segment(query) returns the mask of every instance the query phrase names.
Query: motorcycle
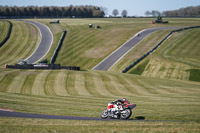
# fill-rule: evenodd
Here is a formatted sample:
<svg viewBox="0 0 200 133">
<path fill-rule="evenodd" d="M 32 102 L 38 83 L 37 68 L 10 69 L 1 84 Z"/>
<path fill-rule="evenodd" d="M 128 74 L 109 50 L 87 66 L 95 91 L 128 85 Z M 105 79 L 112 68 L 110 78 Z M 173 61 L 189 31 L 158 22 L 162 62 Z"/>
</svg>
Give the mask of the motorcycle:
<svg viewBox="0 0 200 133">
<path fill-rule="evenodd" d="M 104 119 L 108 118 L 109 117 L 115 119 L 124 119 L 122 120 L 129 119 L 131 117 L 132 113 L 132 109 L 136 107 L 136 104 L 116 104 L 112 102 L 110 103 L 108 103 L 108 105 L 106 109 L 107 110 L 104 110 L 101 114 L 101 118 Z"/>
</svg>

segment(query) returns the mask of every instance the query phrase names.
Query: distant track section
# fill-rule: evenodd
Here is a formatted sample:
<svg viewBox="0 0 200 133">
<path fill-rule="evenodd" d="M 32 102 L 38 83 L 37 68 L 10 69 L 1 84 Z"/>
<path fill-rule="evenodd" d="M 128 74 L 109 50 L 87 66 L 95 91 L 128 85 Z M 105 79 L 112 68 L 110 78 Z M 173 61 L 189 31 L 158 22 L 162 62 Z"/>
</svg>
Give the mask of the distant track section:
<svg viewBox="0 0 200 133">
<path fill-rule="evenodd" d="M 24 60 L 27 60 L 29 64 L 31 64 L 35 63 L 44 57 L 49 51 L 51 47 L 53 41 L 53 37 L 52 33 L 49 28 L 45 25 L 41 23 L 33 21 L 29 21 L 21 20 L 22 21 L 30 23 L 36 26 L 39 30 L 41 37 L 40 43 L 39 44 L 37 48 L 31 56 L 30 56 L 26 59 Z"/>
<path fill-rule="evenodd" d="M 167 30 L 180 28 L 182 27 L 158 27 L 160 28 L 156 28 L 146 29 L 141 31 L 134 36 L 128 41 L 112 53 L 108 56 L 102 61 L 93 68 L 92 70 L 102 70 L 106 71 L 108 70 L 124 56 L 135 46 L 140 42 L 146 37 L 152 33 L 156 31 L 163 30 Z"/>
</svg>

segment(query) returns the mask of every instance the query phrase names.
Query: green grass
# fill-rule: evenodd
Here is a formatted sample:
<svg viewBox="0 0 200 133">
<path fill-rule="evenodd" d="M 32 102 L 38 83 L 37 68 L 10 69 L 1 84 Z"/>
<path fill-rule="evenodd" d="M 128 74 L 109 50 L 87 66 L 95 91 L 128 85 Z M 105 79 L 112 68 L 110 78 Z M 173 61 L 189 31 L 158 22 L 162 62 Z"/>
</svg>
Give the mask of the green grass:
<svg viewBox="0 0 200 133">
<path fill-rule="evenodd" d="M 0 66 L 2 67 L 6 64 L 13 64 L 17 63 L 17 60 L 20 59 L 25 59 L 30 56 L 37 46 L 37 45 L 39 42 L 39 33 L 37 29 L 37 28 L 30 24 L 20 21 L 11 20 L 11 21 L 13 24 L 13 26 L 10 38 L 8 40 L 0 49 L 1 56 L 0 57 Z"/>
<path fill-rule="evenodd" d="M 190 69 L 190 75 L 189 80 L 193 81 L 197 81 L 200 82 L 200 70 L 198 69 Z"/>
<path fill-rule="evenodd" d="M 165 58 L 169 58 L 178 62 L 186 64 L 197 67 L 200 67 L 200 58 L 199 54 L 200 44 L 200 39 L 198 35 L 200 34 L 200 30 L 199 28 L 197 29 L 187 30 L 182 32 L 176 33 L 174 34 L 170 40 L 171 41 L 165 42 L 169 44 L 168 45 L 164 50 L 163 48 L 162 54 Z"/>
<path fill-rule="evenodd" d="M 149 61 L 150 60 L 145 60 L 145 61 L 141 63 L 134 69 L 130 72 L 128 73 L 133 74 L 141 75 L 145 69 L 145 68 L 147 65 Z"/>
<path fill-rule="evenodd" d="M 175 33 L 158 48 L 155 52 L 148 57 L 144 59 L 144 62 L 149 61 L 144 70 L 143 65 L 137 65 L 132 69 L 128 72 L 136 71 L 133 73 L 139 73 L 144 76 L 160 78 L 174 79 L 185 80 L 190 80 L 190 71 L 188 71 L 188 69 L 195 68 L 199 68 L 199 63 L 200 65 L 199 58 L 199 39 L 198 35 L 200 30 L 198 29 L 191 29 L 193 30 L 188 30 L 176 33 Z M 120 71 L 122 70 L 133 62 L 138 58 L 137 55 L 141 55 L 142 56 L 145 51 L 145 45 L 148 46 L 147 51 L 149 50 L 159 42 L 169 31 L 161 31 L 154 33 L 148 37 L 137 46 L 133 49 L 121 60 L 112 68 L 112 71 Z M 144 47 L 144 51 L 140 51 L 140 47 Z M 143 70 L 142 73 L 137 70 Z"/>
<path fill-rule="evenodd" d="M 8 22 L 4 20 L 0 20 L 0 42 L 2 42 L 4 40 L 8 33 L 9 27 L 9 23 Z"/>
<path fill-rule="evenodd" d="M 150 35 L 137 45 L 128 53 L 118 62 L 111 68 L 111 71 L 115 71 L 120 72 L 123 70 L 135 61 L 141 57 L 146 53 L 149 51 L 161 41 L 169 32 L 170 31 L 157 31 L 159 32 L 155 32 Z M 133 70 L 131 68 L 131 70 L 129 72 Z"/>
<path fill-rule="evenodd" d="M 60 19 L 61 24 L 53 25 L 47 24 L 52 20 L 48 19 L 42 20 L 38 20 L 39 21 L 48 25 L 52 31 L 56 39 L 55 40 L 52 47 L 54 49 L 57 45 L 58 40 L 57 40 L 60 36 L 63 28 L 67 30 L 67 34 L 57 58 L 56 63 L 60 63 L 63 65 L 79 66 L 84 69 L 90 69 L 92 68 L 112 52 L 137 33 L 145 28 L 157 27 L 164 26 L 169 26 L 167 25 L 154 25 L 150 24 L 152 19 Z M 88 26 L 90 23 L 99 25 L 103 28 L 100 29 L 89 29 Z M 53 53 L 53 49 L 49 53 L 45 58 L 51 59 L 50 58 Z M 59 36 L 56 35 L 60 34 Z"/>
<path fill-rule="evenodd" d="M 187 120 L 198 121 L 200 117 L 198 112 L 200 111 L 199 104 L 199 92 L 200 84 L 198 83 L 168 80 L 149 78 L 134 75 L 114 73 L 112 72 L 100 72 L 86 71 L 81 72 L 61 70 L 46 70 L 42 71 L 38 70 L 36 71 L 0 69 L 0 107 L 14 109 L 20 112 L 25 112 L 47 114 L 67 115 L 78 116 L 99 117 L 101 111 L 105 108 L 107 103 L 113 100 L 125 97 L 129 99 L 132 102 L 136 103 L 138 106 L 134 111 L 133 119 L 136 116 L 143 116 L 150 120 L 152 119 L 177 120 Z M 187 105 L 189 106 L 182 106 Z"/>
<path fill-rule="evenodd" d="M 199 127 L 199 123 L 189 122 L 142 122 L 138 121 L 134 122 L 126 121 L 105 121 L 107 122 L 99 121 L 77 121 L 71 120 L 73 121 L 65 120 L 54 120 L 34 119 L 30 119 L 10 118 L 0 118 L 0 132 L 9 132 L 18 133 L 25 132 L 34 133 L 41 132 L 46 133 L 53 132 L 51 133 L 57 132 L 61 133 L 70 132 L 76 132 L 74 133 L 81 132 L 85 133 L 102 132 L 120 132 L 124 133 L 128 132 L 147 133 L 151 132 L 152 133 L 163 133 L 161 132 L 169 133 L 173 132 L 182 133 L 186 132 L 190 133 L 197 133 L 200 131 Z"/>
<path fill-rule="evenodd" d="M 13 70 L 0 68 L 0 108 L 4 108 L 13 109 L 20 112 L 61 115 L 95 117 L 100 117 L 100 113 L 106 108 L 108 102 L 125 97 L 132 103 L 138 104 L 133 111 L 132 119 L 138 116 L 143 116 L 147 120 L 181 120 L 184 122 L 155 122 L 151 121 L 147 122 L 115 121 L 117 122 L 87 121 L 51 120 L 32 119 L 10 118 L 0 118 L 0 132 L 99 132 L 199 132 L 200 104 L 200 82 L 188 81 L 190 77 L 198 79 L 198 68 L 189 64 L 167 58 L 162 53 L 173 58 L 174 54 L 168 48 L 168 44 L 179 43 L 182 37 L 189 39 L 199 33 L 199 30 L 192 31 L 185 33 L 180 32 L 169 39 L 159 49 L 144 60 L 145 64 L 141 64 L 137 66 L 141 75 L 127 74 L 118 73 L 135 60 L 156 45 L 169 31 L 162 31 L 156 32 L 148 37 L 137 46 L 113 67 L 110 72 L 96 71 L 41 70 Z M 67 29 L 68 32 L 56 62 L 65 65 L 73 65 L 80 66 L 84 69 L 91 69 L 105 57 L 133 36 L 137 32 L 145 28 L 167 26 L 190 26 L 199 24 L 199 19 L 176 19 L 168 18 L 169 25 L 149 24 L 153 19 L 149 18 L 139 19 L 114 19 L 60 19 L 61 24 L 53 25 L 49 25 L 50 19 L 36 19 L 33 21 L 38 21 L 48 25 L 53 32 L 54 40 L 52 47 L 49 53 L 45 58 L 50 59 L 56 47 L 62 33 L 62 29 Z M 32 41 L 35 37 L 39 41 L 38 31 L 34 26 L 18 21 L 12 20 L 13 24 L 13 30 L 11 36 L 6 45 L 0 48 L 0 52 L 4 54 L 0 58 L 0 64 L 10 63 L 14 63 L 17 58 L 27 57 L 34 49 L 38 43 Z M 88 29 L 88 23 L 100 25 L 103 29 Z M 188 50 L 191 56 L 187 61 L 191 61 L 191 58 L 198 60 L 197 52 L 193 54 Z M 191 45 L 197 47 L 193 43 L 199 43 L 195 40 Z M 182 49 L 178 47 L 174 50 Z M 183 56 L 180 54 L 179 59 Z M 28 31 L 32 28 L 32 32 Z"/>
</svg>

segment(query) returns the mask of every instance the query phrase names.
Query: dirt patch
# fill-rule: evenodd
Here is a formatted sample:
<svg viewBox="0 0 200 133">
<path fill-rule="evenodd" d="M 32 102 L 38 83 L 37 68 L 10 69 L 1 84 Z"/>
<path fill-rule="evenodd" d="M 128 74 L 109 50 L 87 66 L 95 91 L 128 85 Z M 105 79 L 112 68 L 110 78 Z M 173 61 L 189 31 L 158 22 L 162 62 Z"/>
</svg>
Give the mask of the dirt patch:
<svg viewBox="0 0 200 133">
<path fill-rule="evenodd" d="M 4 111 L 13 112 L 16 111 L 11 109 L 0 108 L 0 111 Z"/>
</svg>

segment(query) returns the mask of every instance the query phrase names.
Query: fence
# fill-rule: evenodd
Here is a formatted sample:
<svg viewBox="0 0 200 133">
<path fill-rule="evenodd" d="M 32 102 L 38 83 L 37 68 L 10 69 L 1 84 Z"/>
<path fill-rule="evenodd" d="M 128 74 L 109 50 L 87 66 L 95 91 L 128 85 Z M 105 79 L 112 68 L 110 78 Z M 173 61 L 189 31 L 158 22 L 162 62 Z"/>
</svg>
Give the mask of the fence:
<svg viewBox="0 0 200 133">
<path fill-rule="evenodd" d="M 66 30 L 63 30 L 63 33 L 60 39 L 57 47 L 56 50 L 55 50 L 50 62 L 50 64 L 54 64 L 54 62 L 55 62 L 59 51 L 62 45 L 62 44 L 67 32 Z"/>
<path fill-rule="evenodd" d="M 6 64 L 5 67 L 5 68 L 18 69 L 41 69 L 45 70 L 52 69 L 63 69 L 72 70 L 79 71 L 80 69 L 80 67 L 72 66 L 62 66 L 59 64 L 43 64 L 39 65 L 37 64 L 31 64 L 19 65 L 21 64 L 10 65 Z"/>
<path fill-rule="evenodd" d="M 11 22 L 6 20 L 9 24 L 9 27 L 8 32 L 6 36 L 2 42 L 0 42 L 0 47 L 4 45 L 9 38 L 12 30 L 12 23 Z"/>
<path fill-rule="evenodd" d="M 154 52 L 165 40 L 175 32 L 179 32 L 185 30 L 196 28 L 200 28 L 200 26 L 190 26 L 192 27 L 187 27 L 176 30 L 171 31 L 166 37 L 162 40 L 152 49 L 141 57 L 135 61 L 123 70 L 122 73 L 126 73 L 128 71 L 136 65 L 150 54 Z"/>
</svg>

